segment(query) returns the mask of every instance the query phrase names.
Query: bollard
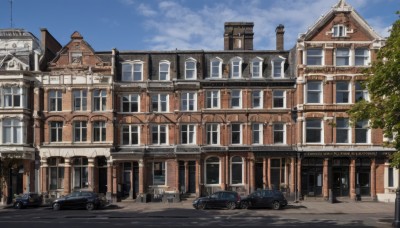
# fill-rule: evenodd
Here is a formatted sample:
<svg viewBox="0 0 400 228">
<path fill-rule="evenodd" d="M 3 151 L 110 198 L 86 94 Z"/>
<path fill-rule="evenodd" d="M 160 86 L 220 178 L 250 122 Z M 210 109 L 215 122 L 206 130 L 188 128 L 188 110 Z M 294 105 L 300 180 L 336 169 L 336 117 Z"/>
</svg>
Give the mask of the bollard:
<svg viewBox="0 0 400 228">
<path fill-rule="evenodd" d="M 395 207 L 395 211 L 394 220 L 392 226 L 398 228 L 400 228 L 400 213 L 399 215 L 400 211 L 400 188 L 397 188 L 396 192 Z"/>
</svg>

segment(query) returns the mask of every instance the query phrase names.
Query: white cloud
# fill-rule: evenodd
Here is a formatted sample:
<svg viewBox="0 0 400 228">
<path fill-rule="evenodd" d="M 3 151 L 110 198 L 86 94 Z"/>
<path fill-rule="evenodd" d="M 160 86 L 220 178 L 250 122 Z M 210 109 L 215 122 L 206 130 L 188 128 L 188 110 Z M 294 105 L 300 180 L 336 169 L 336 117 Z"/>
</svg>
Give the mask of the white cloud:
<svg viewBox="0 0 400 228">
<path fill-rule="evenodd" d="M 321 15 L 327 13 L 333 5 L 337 4 L 338 0 L 331 0 L 317 1 L 311 0 L 295 1 L 291 0 L 269 1 L 258 1 L 260 0 L 246 1 L 242 0 L 222 3 L 218 1 L 204 5 L 200 8 L 195 9 L 189 5 L 193 1 L 159 1 L 157 7 L 153 8 L 154 12 L 151 17 L 146 18 L 145 27 L 156 35 L 146 40 L 150 49 L 156 50 L 172 50 L 176 49 L 191 50 L 201 49 L 210 50 L 223 50 L 223 38 L 224 22 L 236 21 L 254 22 L 254 49 L 259 50 L 271 50 L 275 49 L 275 28 L 280 24 L 285 25 L 285 49 L 290 49 L 294 45 L 299 33 L 303 33 L 319 19 Z M 354 8 L 367 6 L 370 0 L 355 0 L 350 3 Z M 371 22 L 372 27 L 384 28 L 377 18 L 375 22 Z M 383 0 L 371 0 L 379 2 Z M 384 35 L 379 30 L 379 34 Z"/>
<path fill-rule="evenodd" d="M 157 15 L 157 11 L 156 11 L 152 9 L 151 8 L 151 7 L 142 3 L 138 6 L 138 8 L 139 12 L 143 15 L 147 17 L 153 16 Z"/>
</svg>

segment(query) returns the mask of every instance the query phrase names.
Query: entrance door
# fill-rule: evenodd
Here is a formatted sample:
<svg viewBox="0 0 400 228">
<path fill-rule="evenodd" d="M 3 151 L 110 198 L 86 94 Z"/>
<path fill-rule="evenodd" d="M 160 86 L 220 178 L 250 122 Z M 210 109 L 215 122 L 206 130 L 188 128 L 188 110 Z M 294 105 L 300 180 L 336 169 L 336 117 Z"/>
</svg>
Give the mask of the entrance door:
<svg viewBox="0 0 400 228">
<path fill-rule="evenodd" d="M 195 193 L 196 191 L 196 180 L 195 182 L 196 176 L 196 162 L 194 161 L 189 161 L 189 173 L 188 188 L 187 192 L 190 193 Z"/>
<path fill-rule="evenodd" d="M 104 193 L 104 195 L 107 191 L 107 168 L 99 168 L 99 180 L 98 185 L 99 193 Z"/>
<path fill-rule="evenodd" d="M 262 189 L 264 188 L 263 183 L 263 163 L 259 162 L 256 162 L 255 165 L 255 188 L 258 189 Z"/>
<path fill-rule="evenodd" d="M 133 165 L 133 180 L 134 184 L 133 189 L 133 198 L 136 198 L 137 193 L 139 193 L 139 166 L 137 162 L 134 162 Z"/>
<path fill-rule="evenodd" d="M 360 194 L 364 196 L 369 196 L 370 194 L 370 174 L 367 170 L 366 172 L 361 172 L 357 173 L 357 187 L 361 188 L 360 189 Z"/>
<path fill-rule="evenodd" d="M 186 189 L 185 174 L 185 162 L 181 161 L 179 161 L 179 191 L 185 193 L 186 193 Z"/>
<path fill-rule="evenodd" d="M 348 168 L 342 167 L 338 168 L 334 168 L 333 171 L 333 194 L 336 196 L 349 196 L 349 172 Z"/>
<path fill-rule="evenodd" d="M 131 182 L 132 166 L 131 162 L 126 162 L 124 163 L 123 178 L 123 184 L 122 197 L 128 197 L 130 193 L 131 187 Z"/>
</svg>

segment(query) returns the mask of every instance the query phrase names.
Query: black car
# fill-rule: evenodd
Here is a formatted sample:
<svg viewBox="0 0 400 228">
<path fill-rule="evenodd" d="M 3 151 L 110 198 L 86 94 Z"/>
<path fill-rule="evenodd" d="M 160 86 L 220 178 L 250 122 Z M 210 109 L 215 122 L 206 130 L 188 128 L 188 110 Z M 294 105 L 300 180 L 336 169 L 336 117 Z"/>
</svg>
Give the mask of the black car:
<svg viewBox="0 0 400 228">
<path fill-rule="evenodd" d="M 241 199 L 238 193 L 233 191 L 218 191 L 220 192 L 216 192 L 209 196 L 205 197 L 200 197 L 193 201 L 193 207 L 196 209 L 216 208 L 220 209 L 222 208 L 226 208 L 232 210 L 236 208 L 240 208 L 241 203 Z"/>
<path fill-rule="evenodd" d="M 57 199 L 53 201 L 52 206 L 53 210 L 68 209 L 66 208 L 73 209 L 79 209 L 84 208 L 88 210 L 98 209 L 103 207 L 105 205 L 105 201 L 101 198 L 95 193 L 93 192 L 84 191 L 80 192 L 73 192 L 70 194 L 64 197 L 58 198 Z"/>
<path fill-rule="evenodd" d="M 13 204 L 14 208 L 19 209 L 21 209 L 27 207 L 37 207 L 41 205 L 43 200 L 41 196 L 37 193 L 25 193 L 21 195 L 16 197 Z"/>
<path fill-rule="evenodd" d="M 249 195 L 245 198 L 243 198 L 241 204 L 242 204 L 242 208 L 247 208 L 245 207 L 253 208 L 260 207 L 258 208 L 265 207 L 270 207 L 276 210 L 278 210 L 287 205 L 287 201 L 281 191 L 277 190 L 257 190 Z"/>
</svg>

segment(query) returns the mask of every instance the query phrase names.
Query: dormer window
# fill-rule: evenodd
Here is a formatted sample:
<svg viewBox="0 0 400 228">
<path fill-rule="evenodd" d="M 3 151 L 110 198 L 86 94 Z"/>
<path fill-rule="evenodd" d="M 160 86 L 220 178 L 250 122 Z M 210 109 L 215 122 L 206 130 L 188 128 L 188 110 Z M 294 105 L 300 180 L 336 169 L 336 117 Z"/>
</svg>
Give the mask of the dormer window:
<svg viewBox="0 0 400 228">
<path fill-rule="evenodd" d="M 263 59 L 258 57 L 257 57 L 253 59 L 251 65 L 251 72 L 252 78 L 261 78 L 262 76 L 262 67 Z"/>
<path fill-rule="evenodd" d="M 212 59 L 210 63 L 210 78 L 221 78 L 222 74 L 222 59 L 221 59 L 217 57 L 217 58 Z"/>
<path fill-rule="evenodd" d="M 159 80 L 164 81 L 169 80 L 169 71 L 170 63 L 171 62 L 163 60 L 165 61 L 161 61 L 159 65 Z"/>
<path fill-rule="evenodd" d="M 273 59 L 272 62 L 272 78 L 283 78 L 284 72 L 284 68 L 285 58 L 284 58 L 280 56 L 278 57 Z"/>
<path fill-rule="evenodd" d="M 231 60 L 231 78 L 241 78 L 242 74 L 241 76 L 242 66 L 242 59 L 238 57 L 236 57 Z"/>
<path fill-rule="evenodd" d="M 185 79 L 188 80 L 192 80 L 196 78 L 197 73 L 196 64 L 196 60 L 192 58 L 190 58 L 186 60 L 185 65 Z"/>
<path fill-rule="evenodd" d="M 333 28 L 333 32 L 332 30 L 333 36 L 334 37 L 342 37 L 346 36 L 346 27 L 344 25 L 340 24 L 337 25 L 336 24 Z"/>
</svg>

